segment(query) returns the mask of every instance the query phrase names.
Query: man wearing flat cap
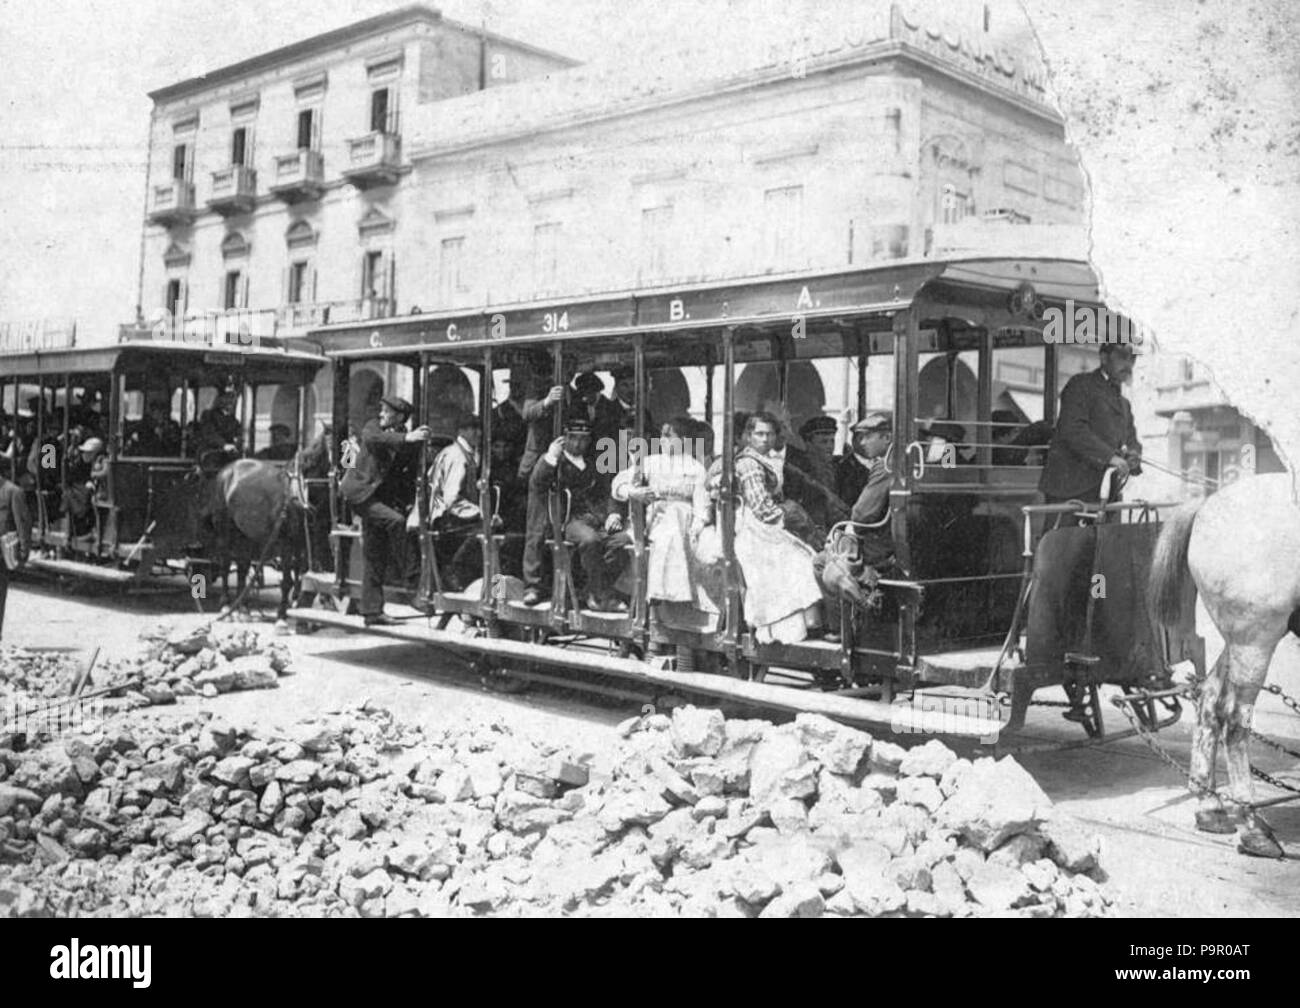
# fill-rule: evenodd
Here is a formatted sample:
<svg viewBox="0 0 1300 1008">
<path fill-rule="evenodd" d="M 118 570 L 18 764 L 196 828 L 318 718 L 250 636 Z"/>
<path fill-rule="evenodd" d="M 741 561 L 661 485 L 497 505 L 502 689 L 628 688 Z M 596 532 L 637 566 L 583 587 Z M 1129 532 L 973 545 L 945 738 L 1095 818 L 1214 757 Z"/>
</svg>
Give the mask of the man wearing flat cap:
<svg viewBox="0 0 1300 1008">
<path fill-rule="evenodd" d="M 563 531 L 567 540 L 575 544 L 585 576 L 588 609 L 611 610 L 626 608 L 613 596 L 612 585 L 624 555 L 623 546 L 629 541 L 623 529 L 621 516 L 612 511 L 610 499 L 588 450 L 591 442 L 591 422 L 584 417 L 570 417 L 565 421 L 563 437 L 553 441 L 534 469 L 529 482 L 529 505 L 530 525 L 527 531 L 523 568 L 525 591 L 523 600 L 526 605 L 537 605 L 543 597 L 541 550 L 549 520 L 547 498 L 552 489 L 570 492 L 568 522 Z M 539 513 L 545 522 L 535 526 L 532 517 Z"/>
<path fill-rule="evenodd" d="M 407 432 L 404 427 L 413 410 L 412 404 L 399 397 L 386 397 L 381 400 L 379 418 L 367 421 L 360 438 L 360 447 L 353 468 L 345 470 L 339 485 L 340 493 L 362 520 L 364 574 L 360 610 L 367 626 L 393 624 L 393 620 L 383 614 L 383 587 L 391 573 L 398 578 L 404 577 L 405 537 L 405 510 L 411 497 L 410 488 L 399 484 L 410 477 L 416 446 L 428 439 L 430 432 L 426 425 Z"/>
<path fill-rule="evenodd" d="M 1134 350 L 1126 343 L 1108 343 L 1100 347 L 1100 367 L 1096 370 L 1071 376 L 1061 393 L 1057 421 L 1039 486 L 1047 503 L 1060 503 L 1073 500 L 1101 504 L 1101 483 L 1107 467 L 1115 469 L 1115 481 L 1111 489 L 1111 499 L 1118 499 L 1120 489 L 1129 476 L 1141 473 L 1141 451 L 1129 402 L 1122 393 L 1122 385 L 1133 377 Z"/>
<path fill-rule="evenodd" d="M 888 500 L 888 492 L 892 476 L 885 460 L 892 442 L 893 420 L 891 413 L 877 411 L 868 413 L 850 427 L 850 450 L 838 460 L 836 485 L 839 496 L 853 509 L 853 520 L 867 522 L 879 519 Z M 869 488 L 870 492 L 864 500 L 863 495 Z M 873 519 L 859 515 L 876 515 Z"/>
</svg>

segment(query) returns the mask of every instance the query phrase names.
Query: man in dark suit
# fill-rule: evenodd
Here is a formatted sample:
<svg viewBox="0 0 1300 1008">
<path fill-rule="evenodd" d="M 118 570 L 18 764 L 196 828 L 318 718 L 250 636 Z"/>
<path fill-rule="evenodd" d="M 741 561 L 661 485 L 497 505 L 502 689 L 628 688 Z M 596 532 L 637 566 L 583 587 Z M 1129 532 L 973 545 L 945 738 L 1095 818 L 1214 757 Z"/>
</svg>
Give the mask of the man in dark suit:
<svg viewBox="0 0 1300 1008">
<path fill-rule="evenodd" d="M 611 587 L 628 539 L 623 530 L 621 515 L 615 512 L 588 450 L 591 442 L 591 424 L 586 418 L 575 417 L 566 420 L 564 437 L 553 442 L 534 468 L 529 485 L 529 514 L 540 513 L 548 519 L 546 501 L 551 489 L 567 490 L 571 495 L 568 524 L 564 528 L 565 537 L 575 544 L 586 578 L 587 608 L 620 612 L 627 607 L 614 599 Z M 535 539 L 531 527 L 524 560 L 525 605 L 536 605 L 542 599 L 540 549 L 545 532 L 544 526 Z"/>
<path fill-rule="evenodd" d="M 340 494 L 362 519 L 364 575 L 360 610 L 367 625 L 391 625 L 394 621 L 383 614 L 383 588 L 391 568 L 400 576 L 405 576 L 402 560 L 405 555 L 405 513 L 411 497 L 410 488 L 400 484 L 409 480 L 414 446 L 428 439 L 430 432 L 426 425 L 408 432 L 403 428 L 414 407 L 405 400 L 394 396 L 381 399 L 380 416 L 367 422 L 360 437 L 360 447 L 354 467 L 345 471 L 339 485 Z"/>
<path fill-rule="evenodd" d="M 1088 503 L 1101 503 L 1101 482 L 1106 468 L 1116 469 L 1112 498 L 1118 500 L 1118 491 L 1130 474 L 1141 472 L 1141 453 L 1130 405 L 1120 387 L 1132 377 L 1134 358 L 1132 348 L 1127 344 L 1104 344 L 1100 349 L 1100 366 L 1097 370 L 1072 376 L 1061 393 L 1057 422 L 1039 487 L 1048 504 L 1076 500 Z"/>
<path fill-rule="evenodd" d="M 17 533 L 16 558 L 20 564 L 26 559 L 30 546 L 31 524 L 23 492 L 9 477 L 9 459 L 0 459 L 0 539 L 10 533 Z M 0 555 L 0 636 L 2 634 L 6 600 L 10 573 L 2 555 Z"/>
</svg>

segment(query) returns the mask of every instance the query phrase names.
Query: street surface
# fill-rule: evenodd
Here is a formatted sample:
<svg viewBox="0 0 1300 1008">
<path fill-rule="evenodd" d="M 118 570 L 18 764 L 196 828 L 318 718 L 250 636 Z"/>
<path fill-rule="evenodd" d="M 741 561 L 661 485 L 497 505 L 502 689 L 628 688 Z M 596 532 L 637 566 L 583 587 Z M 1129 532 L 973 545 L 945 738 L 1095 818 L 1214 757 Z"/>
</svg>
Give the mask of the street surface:
<svg viewBox="0 0 1300 1008">
<path fill-rule="evenodd" d="M 1121 914 L 1140 916 L 1294 916 L 1300 913 L 1300 803 L 1271 808 L 1265 815 L 1291 856 L 1285 862 L 1261 861 L 1236 854 L 1234 838 L 1197 833 L 1191 823 L 1195 804 L 1179 777 L 1138 739 L 1128 738 L 1095 747 L 1023 754 L 1018 758 L 1055 802 L 1103 836 L 1103 866 L 1109 873 Z M 226 694 L 213 699 L 183 698 L 175 709 L 178 717 L 197 708 L 218 710 L 225 718 L 270 728 L 367 701 L 387 707 L 404 720 L 423 725 L 501 721 L 518 730 L 537 731 L 580 750 L 593 747 L 613 725 L 638 711 L 635 705 L 536 686 L 516 696 L 485 691 L 462 659 L 450 653 L 325 630 L 284 638 L 297 657 L 296 674 L 282 679 L 278 689 Z M 10 587 L 4 642 L 25 648 L 62 650 L 88 656 L 99 645 L 110 655 L 129 648 L 139 631 L 164 619 L 186 627 L 203 619 L 184 593 L 125 596 L 114 590 L 78 585 L 75 594 L 64 594 L 55 584 L 29 581 Z M 1257 709 L 1256 728 L 1294 748 L 1300 747 L 1300 722 L 1273 696 L 1264 694 Z M 1080 728 L 1061 719 L 1059 709 L 1039 708 L 1031 711 L 1027 734 L 1034 741 L 1073 741 L 1083 736 Z M 1300 695 L 1300 641 L 1288 636 L 1279 648 L 1269 680 L 1293 695 Z M 1160 734 L 1161 743 L 1185 766 L 1190 746 L 1192 711 L 1185 711 L 1181 721 Z M 1255 744 L 1251 756 L 1262 769 L 1300 782 L 1300 771 L 1283 756 Z M 1120 713 L 1106 704 L 1107 727 L 1114 732 L 1126 726 Z M 1218 635 L 1206 633 L 1210 661 L 1218 654 Z M 896 737 L 903 744 L 924 741 L 924 736 Z M 1273 790 L 1258 786 L 1257 797 L 1272 796 Z"/>
</svg>

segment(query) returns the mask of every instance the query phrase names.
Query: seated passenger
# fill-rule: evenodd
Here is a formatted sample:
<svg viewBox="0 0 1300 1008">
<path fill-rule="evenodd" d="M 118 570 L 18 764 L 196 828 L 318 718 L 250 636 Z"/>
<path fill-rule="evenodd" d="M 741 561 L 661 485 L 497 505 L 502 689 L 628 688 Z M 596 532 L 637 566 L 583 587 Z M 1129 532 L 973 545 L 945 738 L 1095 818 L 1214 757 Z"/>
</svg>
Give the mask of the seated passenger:
<svg viewBox="0 0 1300 1008">
<path fill-rule="evenodd" d="M 235 395 L 230 392 L 223 392 L 216 397 L 213 406 L 203 412 L 199 418 L 196 433 L 196 451 L 200 457 L 207 451 L 220 451 L 228 455 L 237 456 L 242 449 L 243 439 L 243 430 L 238 418 L 234 415 Z"/>
<path fill-rule="evenodd" d="M 889 496 L 893 475 L 886 458 L 892 439 L 893 421 L 889 413 L 870 413 L 854 424 L 851 430 L 854 446 L 853 464 L 862 469 L 864 474 L 860 489 L 852 502 L 850 518 L 855 523 L 871 525 L 882 521 L 888 513 L 890 501 Z M 859 536 L 863 561 L 875 569 L 886 565 L 894 553 L 892 535 L 888 526 L 880 529 L 860 530 Z"/>
<path fill-rule="evenodd" d="M 892 441 L 892 429 L 888 432 L 878 426 L 882 418 L 889 418 L 890 414 L 882 412 L 869 412 L 862 419 L 850 426 L 848 451 L 836 461 L 836 489 L 838 497 L 852 507 L 881 463 Z"/>
<path fill-rule="evenodd" d="M 64 496 L 64 502 L 70 521 L 70 534 L 81 537 L 95 530 L 95 514 L 92 506 L 99 484 L 107 474 L 108 458 L 104 453 L 104 444 L 99 438 L 91 437 L 78 446 L 77 456 L 68 460 Z"/>
<path fill-rule="evenodd" d="M 612 496 L 618 502 L 635 501 L 645 505 L 645 526 L 648 545 L 647 599 L 652 602 L 683 603 L 713 612 L 718 610 L 704 589 L 698 563 L 693 555 L 692 541 L 703 530 L 708 509 L 707 471 L 692 451 L 694 420 L 681 414 L 662 426 L 660 437 L 652 441 L 655 452 L 619 473 L 613 481 Z"/>
<path fill-rule="evenodd" d="M 808 629 L 819 626 L 818 609 L 822 596 L 813 567 L 815 552 L 785 528 L 787 511 L 782 505 L 780 459 L 772 450 L 778 436 L 778 421 L 771 414 L 760 412 L 750 415 L 744 429 L 745 446 L 735 460 L 735 477 L 741 500 L 736 517 L 735 554 L 745 580 L 744 613 L 746 621 L 754 628 L 758 643 L 793 643 L 806 638 Z"/>
<path fill-rule="evenodd" d="M 468 413 L 459 420 L 456 440 L 438 452 L 428 474 L 430 528 L 439 533 L 437 544 L 437 563 L 446 590 L 458 591 L 481 575 L 481 558 L 471 563 L 478 555 L 476 534 L 481 526 L 482 514 L 478 501 L 478 483 L 480 467 L 479 444 L 483 425 L 477 416 Z"/>
<path fill-rule="evenodd" d="M 832 417 L 817 415 L 800 426 L 799 433 L 805 445 L 803 451 L 791 447 L 787 453 L 787 463 L 794 465 L 814 480 L 830 488 L 834 488 L 836 476 L 835 472 L 834 447 L 838 424 Z"/>
<path fill-rule="evenodd" d="M 609 499 L 604 496 L 594 462 L 588 456 L 591 439 L 591 424 L 586 418 L 573 417 L 565 421 L 565 435 L 552 443 L 533 469 L 529 485 L 529 505 L 530 525 L 525 551 L 524 574 L 525 586 L 524 605 L 537 605 L 542 597 L 540 550 L 546 527 L 533 528 L 531 517 L 540 513 L 548 526 L 550 521 L 547 506 L 548 493 L 553 489 L 569 491 L 568 522 L 562 531 L 566 539 L 575 544 L 585 577 L 586 606 L 597 610 L 620 611 L 627 607 L 613 597 L 612 584 L 625 560 L 624 548 L 630 539 L 622 529 L 622 517 L 611 511 Z"/>
<path fill-rule="evenodd" d="M 289 426 L 282 424 L 275 424 L 270 427 L 271 444 L 255 453 L 255 459 L 270 461 L 289 461 L 293 459 L 297 452 L 292 430 Z"/>
<path fill-rule="evenodd" d="M 161 457 L 176 457 L 180 455 L 181 445 L 181 427 L 171 418 L 167 402 L 155 399 L 148 404 L 145 417 L 133 425 L 127 436 L 122 454 L 130 456 Z"/>
</svg>

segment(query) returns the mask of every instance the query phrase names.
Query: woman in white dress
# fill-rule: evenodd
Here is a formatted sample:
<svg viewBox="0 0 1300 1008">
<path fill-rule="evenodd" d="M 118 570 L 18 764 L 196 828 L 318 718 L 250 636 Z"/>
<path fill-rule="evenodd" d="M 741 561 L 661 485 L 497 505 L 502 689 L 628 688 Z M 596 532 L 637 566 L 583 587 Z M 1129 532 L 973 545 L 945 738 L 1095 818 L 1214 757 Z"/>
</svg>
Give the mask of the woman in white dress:
<svg viewBox="0 0 1300 1008">
<path fill-rule="evenodd" d="M 782 506 L 782 458 L 771 453 L 779 432 L 778 420 L 766 412 L 753 413 L 745 424 L 742 450 L 735 457 L 735 477 L 740 499 L 736 517 L 735 553 L 745 581 L 744 618 L 754 629 L 758 643 L 793 643 L 806 639 L 809 629 L 819 627 L 822 595 L 814 570 L 814 550 L 785 529 L 785 512 Z"/>
<path fill-rule="evenodd" d="M 660 615 L 672 623 L 698 624 L 702 614 L 715 614 L 719 611 L 707 588 L 710 580 L 694 556 L 693 539 L 704 527 L 708 510 L 707 471 L 697 455 L 702 446 L 695 446 L 696 421 L 687 416 L 678 416 L 664 424 L 659 437 L 651 442 L 652 452 L 615 476 L 610 494 L 617 502 L 637 501 L 646 506 L 647 562 L 647 600 L 660 606 Z"/>
</svg>

